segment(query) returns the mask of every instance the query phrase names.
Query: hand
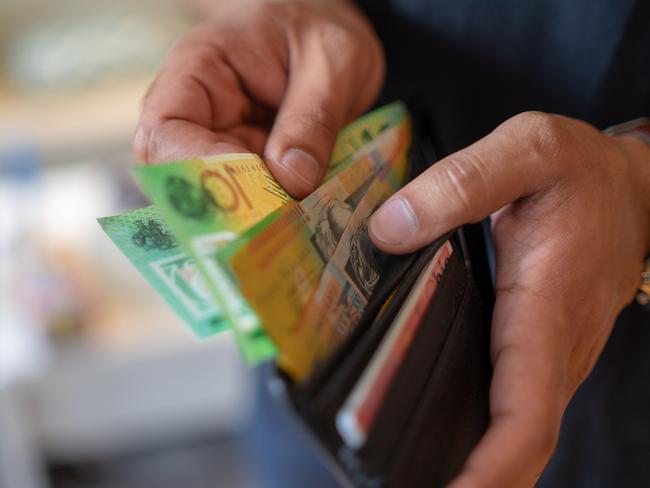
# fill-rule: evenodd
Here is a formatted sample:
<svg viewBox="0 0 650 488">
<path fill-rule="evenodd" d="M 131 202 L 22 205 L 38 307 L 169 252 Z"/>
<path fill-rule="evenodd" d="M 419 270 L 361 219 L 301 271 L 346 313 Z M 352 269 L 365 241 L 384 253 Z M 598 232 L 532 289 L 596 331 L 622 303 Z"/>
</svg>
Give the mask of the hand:
<svg viewBox="0 0 650 488">
<path fill-rule="evenodd" d="M 479 221 L 492 213 L 492 227 L 496 250 L 496 295 L 491 348 L 494 371 L 490 394 L 491 422 L 488 431 L 468 459 L 460 476 L 452 483 L 453 487 L 509 487 L 532 486 L 543 470 L 556 444 L 561 418 L 568 401 L 592 369 L 611 332 L 616 316 L 633 297 L 639 285 L 643 258 L 650 250 L 650 148 L 632 137 L 608 137 L 586 124 L 569 118 L 538 113 L 525 113 L 510 119 L 485 138 L 439 162 L 402 189 L 376 212 L 369 223 L 372 240 L 383 250 L 398 253 L 413 251 L 459 225 Z"/>
<path fill-rule="evenodd" d="M 175 45 L 145 99 L 133 147 L 139 159 L 147 163 L 228 152 L 255 152 L 263 155 L 273 175 L 294 197 L 303 197 L 317 187 L 324 174 L 339 129 L 366 110 L 374 100 L 383 82 L 384 66 L 381 45 L 369 24 L 352 3 L 344 0 L 314 1 L 261 2 L 255 7 L 234 13 L 219 21 L 209 21 L 190 32 Z"/>
</svg>

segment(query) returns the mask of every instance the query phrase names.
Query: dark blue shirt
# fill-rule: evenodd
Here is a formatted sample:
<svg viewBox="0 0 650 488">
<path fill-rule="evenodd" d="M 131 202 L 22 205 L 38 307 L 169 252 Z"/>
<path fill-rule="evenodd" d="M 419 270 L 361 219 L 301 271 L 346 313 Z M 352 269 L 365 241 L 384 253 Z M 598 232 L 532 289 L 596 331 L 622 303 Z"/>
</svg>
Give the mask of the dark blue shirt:
<svg viewBox="0 0 650 488">
<path fill-rule="evenodd" d="M 650 2 L 643 0 L 367 0 L 362 3 L 384 43 L 387 56 L 388 79 L 386 96 L 394 98 L 417 98 L 431 113 L 436 131 L 445 152 L 465 146 L 490 131 L 502 121 L 522 111 L 535 110 L 564 114 L 586 120 L 601 128 L 638 117 L 650 115 Z"/>
<path fill-rule="evenodd" d="M 601 128 L 642 116 L 650 116 L 650 0 L 367 0 L 361 3 L 384 42 L 387 56 L 388 79 L 384 99 L 407 98 L 427 112 L 434 141 L 443 154 L 455 151 L 477 140 L 508 118 L 522 111 L 537 110 L 563 114 L 585 120 Z M 650 314 L 634 303 L 623 312 L 600 360 L 569 406 L 564 419 L 558 449 L 540 482 L 543 487 L 650 487 Z"/>
<path fill-rule="evenodd" d="M 362 0 L 362 4 L 384 43 L 387 57 L 388 78 L 383 100 L 407 99 L 427 114 L 431 135 L 441 153 L 449 153 L 470 144 L 513 115 L 526 110 L 538 110 L 578 117 L 601 128 L 641 116 L 650 116 L 650 0 Z M 540 482 L 541 487 L 593 488 L 650 487 L 650 314 L 635 304 L 624 310 L 595 369 L 573 398 L 565 415 L 558 448 Z M 250 441 L 264 463 L 262 487 L 310 486 L 316 488 L 336 486 L 323 467 L 303 446 L 304 441 L 272 404 L 264 388 L 260 388 L 260 413 Z"/>
</svg>

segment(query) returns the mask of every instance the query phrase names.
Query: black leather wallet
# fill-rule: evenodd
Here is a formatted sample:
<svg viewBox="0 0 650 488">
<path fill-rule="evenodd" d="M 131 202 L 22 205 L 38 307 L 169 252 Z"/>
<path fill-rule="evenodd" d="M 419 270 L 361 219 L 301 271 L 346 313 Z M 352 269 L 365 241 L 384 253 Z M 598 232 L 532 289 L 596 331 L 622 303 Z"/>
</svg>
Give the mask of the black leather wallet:
<svg viewBox="0 0 650 488">
<path fill-rule="evenodd" d="M 489 422 L 490 346 L 490 329 L 493 299 L 487 256 L 480 227 L 467 226 L 442 237 L 419 252 L 402 256 L 382 256 L 381 278 L 357 327 L 334 354 L 316 368 L 306 383 L 294 384 L 278 370 L 273 374 L 271 391 L 290 409 L 309 432 L 344 486 L 367 487 L 441 487 L 458 474 L 469 453 L 485 431 Z M 441 247 L 450 245 L 452 251 L 438 279 L 435 291 L 420 315 L 419 324 L 387 388 L 363 443 L 352 447 L 341 435 L 337 415 L 387 337 L 417 280 Z M 414 125 L 415 144 L 411 151 L 412 177 L 422 170 L 436 157 L 416 121 Z"/>
</svg>

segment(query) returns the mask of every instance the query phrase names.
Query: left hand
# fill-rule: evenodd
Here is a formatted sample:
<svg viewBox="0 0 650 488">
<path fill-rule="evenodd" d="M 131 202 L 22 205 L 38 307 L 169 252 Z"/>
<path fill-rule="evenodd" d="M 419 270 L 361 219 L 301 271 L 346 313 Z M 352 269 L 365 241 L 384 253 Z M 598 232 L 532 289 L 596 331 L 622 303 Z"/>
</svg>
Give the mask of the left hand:
<svg viewBox="0 0 650 488">
<path fill-rule="evenodd" d="M 492 214 L 492 227 L 496 250 L 496 301 L 493 319 L 491 352 L 494 370 L 490 393 L 491 422 L 488 431 L 469 457 L 460 476 L 452 483 L 453 488 L 534 486 L 555 448 L 562 416 L 569 400 L 594 366 L 612 330 L 615 319 L 624 306 L 632 300 L 639 285 L 643 258 L 650 250 L 650 149 L 642 142 L 631 137 L 607 137 L 585 123 L 564 117 L 539 113 L 523 113 L 507 121 L 485 138 L 437 163 L 397 193 L 376 212 L 370 222 L 370 233 L 375 244 L 387 252 L 400 253 L 414 251 L 461 224 L 479 221 Z"/>
</svg>

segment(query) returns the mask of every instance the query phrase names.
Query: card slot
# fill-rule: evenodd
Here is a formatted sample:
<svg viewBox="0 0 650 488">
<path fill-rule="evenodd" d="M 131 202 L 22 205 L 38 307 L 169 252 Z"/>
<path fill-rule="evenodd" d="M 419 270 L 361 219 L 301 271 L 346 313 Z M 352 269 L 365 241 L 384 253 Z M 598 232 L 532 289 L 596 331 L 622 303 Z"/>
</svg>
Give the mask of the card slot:
<svg viewBox="0 0 650 488">
<path fill-rule="evenodd" d="M 394 460 L 386 486 L 444 486 L 458 473 L 472 448 L 477 444 L 487 427 L 489 420 L 489 386 L 491 378 L 491 367 L 489 351 L 490 335 L 490 317 L 473 282 L 461 307 L 439 357 L 438 362 L 425 388 L 423 395 Z"/>
<path fill-rule="evenodd" d="M 356 328 L 344 342 L 339 349 L 332 354 L 326 361 L 318 365 L 310 378 L 303 385 L 295 385 L 295 395 L 305 401 L 309 401 L 321 391 L 332 376 L 336 374 L 345 358 L 355 351 L 357 345 L 371 327 L 382 306 L 394 290 L 405 280 L 405 276 L 417 261 L 420 253 L 413 253 L 408 255 L 398 256 L 392 256 L 387 263 L 386 269 L 382 270 L 382 278 L 370 299 Z"/>
<path fill-rule="evenodd" d="M 322 411 L 337 407 L 343 400 L 365 366 L 388 329 L 422 270 L 442 245 L 450 238 L 447 234 L 419 252 L 406 256 L 394 256 L 400 259 L 386 275 L 382 275 L 382 281 L 373 294 L 358 326 L 341 347 L 327 362 L 317 368 L 314 378 L 310 378 L 306 385 L 295 385 L 295 397 L 302 403 L 311 406 L 310 410 Z M 390 296 L 390 303 L 384 307 Z"/>
<path fill-rule="evenodd" d="M 317 366 L 309 379 L 301 385 L 295 385 L 292 395 L 299 401 L 307 401 L 323 388 L 324 384 L 337 368 L 346 356 L 352 351 L 359 340 L 372 325 L 386 300 L 395 290 L 422 255 L 433 254 L 441 245 L 458 231 L 454 230 L 441 237 L 422 251 L 405 255 L 392 255 L 387 261 L 380 280 L 368 303 L 358 326 L 339 350 L 334 353 L 330 359 Z M 410 164 L 408 180 L 415 178 L 435 162 L 437 158 L 430 140 L 426 137 L 416 137 L 409 149 L 409 158 Z M 413 117 L 413 134 L 421 134 L 423 125 L 426 121 L 426 117 L 421 114 Z"/>
<path fill-rule="evenodd" d="M 467 276 L 463 262 L 456 245 L 432 300 L 422 318 L 422 322 L 397 374 L 394 378 L 369 432 L 365 444 L 357 453 L 365 472 L 372 477 L 385 472 L 415 411 L 428 379 L 434 370 L 440 353 L 467 291 Z"/>
</svg>

